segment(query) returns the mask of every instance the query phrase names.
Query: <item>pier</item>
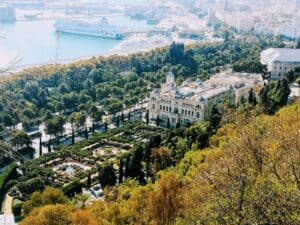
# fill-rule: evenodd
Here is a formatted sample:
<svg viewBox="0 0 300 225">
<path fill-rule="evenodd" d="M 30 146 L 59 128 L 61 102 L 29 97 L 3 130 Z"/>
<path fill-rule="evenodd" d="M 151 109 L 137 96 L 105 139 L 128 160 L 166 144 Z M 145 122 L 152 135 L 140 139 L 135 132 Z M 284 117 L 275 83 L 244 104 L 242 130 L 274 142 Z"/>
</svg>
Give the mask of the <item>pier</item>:
<svg viewBox="0 0 300 225">
<path fill-rule="evenodd" d="M 29 15 L 28 15 L 20 16 L 16 18 L 16 21 L 34 21 L 49 20 L 66 19 L 82 19 L 97 18 L 101 19 L 103 17 L 110 17 L 121 16 L 125 15 L 121 13 L 110 14 L 106 14 L 90 15 L 72 16 L 66 16 L 62 15 L 58 16 L 44 16 L 44 14 L 40 13 L 36 13 L 38 14 L 29 14 L 33 17 L 29 18 L 29 16 Z"/>
</svg>

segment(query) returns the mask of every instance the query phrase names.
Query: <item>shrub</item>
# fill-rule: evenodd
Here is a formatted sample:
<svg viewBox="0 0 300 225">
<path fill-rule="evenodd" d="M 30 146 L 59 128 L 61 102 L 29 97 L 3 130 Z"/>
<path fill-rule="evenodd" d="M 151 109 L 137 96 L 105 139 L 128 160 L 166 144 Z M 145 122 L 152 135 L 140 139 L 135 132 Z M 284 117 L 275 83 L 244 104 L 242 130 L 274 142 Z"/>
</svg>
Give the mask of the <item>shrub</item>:
<svg viewBox="0 0 300 225">
<path fill-rule="evenodd" d="M 22 207 L 23 203 L 20 202 L 15 204 L 12 206 L 12 211 L 15 217 L 20 216 L 21 216 L 22 211 Z"/>
<path fill-rule="evenodd" d="M 83 192 L 82 191 L 82 185 L 80 181 L 80 180 L 77 179 L 69 183 L 62 187 L 62 190 L 64 194 L 70 197 L 74 196 L 75 194 Z"/>
</svg>

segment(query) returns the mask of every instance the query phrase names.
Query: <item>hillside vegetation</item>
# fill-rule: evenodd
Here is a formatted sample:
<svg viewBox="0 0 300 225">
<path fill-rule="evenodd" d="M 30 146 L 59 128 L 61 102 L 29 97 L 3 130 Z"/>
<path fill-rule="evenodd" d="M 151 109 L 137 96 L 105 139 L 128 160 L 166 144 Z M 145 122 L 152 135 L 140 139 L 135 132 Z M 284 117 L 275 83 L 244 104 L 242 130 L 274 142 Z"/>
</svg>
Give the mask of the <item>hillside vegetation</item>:
<svg viewBox="0 0 300 225">
<path fill-rule="evenodd" d="M 62 198 L 59 190 L 51 189 L 39 194 L 39 199 L 45 199 L 35 206 L 29 206 L 31 213 L 19 224 L 24 225 L 97 225 L 150 224 L 154 225 L 215 224 L 226 224 L 230 225 L 241 224 L 300 224 L 300 101 L 281 109 L 273 116 L 249 114 L 250 113 L 232 113 L 228 119 L 229 123 L 220 128 L 214 136 L 210 138 L 210 148 L 202 150 L 192 150 L 186 153 L 184 158 L 175 166 L 167 168 L 158 173 L 155 183 L 150 183 L 144 186 L 140 186 L 134 181 L 128 180 L 116 187 L 105 189 L 105 200 L 96 202 L 90 205 L 81 204 L 77 205 L 60 202 Z M 165 161 L 159 159 L 156 163 L 164 163 Z M 55 201 L 55 196 L 59 196 L 59 201 Z"/>
</svg>

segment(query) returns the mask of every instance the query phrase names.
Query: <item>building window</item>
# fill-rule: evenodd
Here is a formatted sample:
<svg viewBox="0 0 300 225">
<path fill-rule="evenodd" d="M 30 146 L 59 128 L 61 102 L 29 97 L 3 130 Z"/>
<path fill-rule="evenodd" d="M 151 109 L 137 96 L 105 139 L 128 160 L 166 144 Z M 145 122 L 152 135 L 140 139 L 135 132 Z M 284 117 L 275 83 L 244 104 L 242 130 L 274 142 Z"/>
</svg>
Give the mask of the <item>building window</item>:
<svg viewBox="0 0 300 225">
<path fill-rule="evenodd" d="M 281 74 L 281 73 L 278 74 L 280 78 Z"/>
<path fill-rule="evenodd" d="M 152 104 L 152 109 L 155 109 L 155 104 Z"/>
<path fill-rule="evenodd" d="M 190 116 L 190 111 L 188 111 L 188 115 Z"/>
<path fill-rule="evenodd" d="M 162 110 L 162 105 L 160 105 L 160 110 Z"/>
<path fill-rule="evenodd" d="M 200 114 L 201 113 L 197 112 L 197 118 L 200 118 Z"/>
<path fill-rule="evenodd" d="M 163 106 L 163 110 L 165 110 L 165 106 Z"/>
<path fill-rule="evenodd" d="M 191 113 L 192 117 L 194 114 L 193 110 Z"/>
</svg>

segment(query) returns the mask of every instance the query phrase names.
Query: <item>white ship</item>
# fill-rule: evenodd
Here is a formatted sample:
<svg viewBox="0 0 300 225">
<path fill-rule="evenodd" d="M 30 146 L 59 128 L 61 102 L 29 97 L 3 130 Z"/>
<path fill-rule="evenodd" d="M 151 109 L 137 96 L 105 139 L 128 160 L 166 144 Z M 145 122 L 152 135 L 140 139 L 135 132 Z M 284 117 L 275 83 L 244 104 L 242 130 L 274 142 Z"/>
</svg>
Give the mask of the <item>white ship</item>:
<svg viewBox="0 0 300 225">
<path fill-rule="evenodd" d="M 94 23 L 71 19 L 57 20 L 54 25 L 56 29 L 56 31 L 60 32 L 76 34 L 91 36 L 95 36 L 99 37 L 115 39 L 122 39 L 124 38 L 124 34 L 119 27 L 109 24 L 107 18 L 103 17 L 99 23 Z"/>
</svg>

